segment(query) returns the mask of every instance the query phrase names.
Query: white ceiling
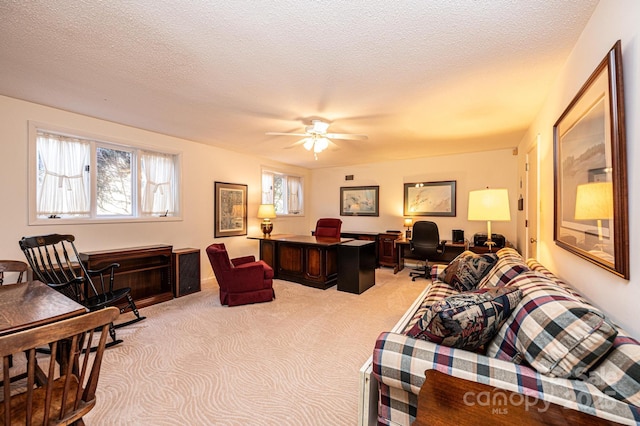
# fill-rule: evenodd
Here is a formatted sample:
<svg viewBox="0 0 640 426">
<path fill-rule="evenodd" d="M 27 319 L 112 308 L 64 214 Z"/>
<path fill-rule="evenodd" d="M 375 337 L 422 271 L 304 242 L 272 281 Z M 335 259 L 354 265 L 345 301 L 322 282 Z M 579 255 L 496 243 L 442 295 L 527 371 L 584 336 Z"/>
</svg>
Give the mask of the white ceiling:
<svg viewBox="0 0 640 426">
<path fill-rule="evenodd" d="M 550 87 L 599 0 L 364 0 L 275 0 L 179 1 L 157 0 L 0 0 L 0 94 L 212 145 L 311 168 L 515 147 L 547 96 Z M 266 136 L 265 132 L 302 132 L 312 117 L 332 121 L 329 132 L 368 134 L 368 141 L 336 141 L 336 146 L 320 154 L 318 160 L 300 145 L 285 150 L 299 138 L 284 136 Z"/>
</svg>

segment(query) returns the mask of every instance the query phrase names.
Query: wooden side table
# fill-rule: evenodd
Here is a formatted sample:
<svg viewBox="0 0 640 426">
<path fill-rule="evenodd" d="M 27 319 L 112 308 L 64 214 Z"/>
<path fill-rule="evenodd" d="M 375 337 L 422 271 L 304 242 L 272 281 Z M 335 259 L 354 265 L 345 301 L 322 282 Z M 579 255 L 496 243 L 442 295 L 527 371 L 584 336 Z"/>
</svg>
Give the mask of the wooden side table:
<svg viewBox="0 0 640 426">
<path fill-rule="evenodd" d="M 528 426 L 533 425 L 618 425 L 613 422 L 562 406 L 487 385 L 451 376 L 435 370 L 425 370 L 426 379 L 419 393 L 417 415 L 413 426 L 456 425 Z"/>
</svg>

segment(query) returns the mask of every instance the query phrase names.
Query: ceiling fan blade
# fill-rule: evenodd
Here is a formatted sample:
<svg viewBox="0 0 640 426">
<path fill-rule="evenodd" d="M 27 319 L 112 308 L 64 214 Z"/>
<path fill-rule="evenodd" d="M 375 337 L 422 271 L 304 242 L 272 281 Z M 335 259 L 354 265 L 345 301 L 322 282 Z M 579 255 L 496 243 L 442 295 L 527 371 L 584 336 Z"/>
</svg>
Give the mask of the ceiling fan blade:
<svg viewBox="0 0 640 426">
<path fill-rule="evenodd" d="M 307 138 L 305 138 L 283 148 L 286 149 L 290 149 L 302 144 L 305 142 L 306 142 Z"/>
<path fill-rule="evenodd" d="M 289 136 L 308 137 L 309 135 L 305 133 L 294 133 L 274 132 L 267 132 L 264 134 L 268 135 L 285 136 Z"/>
<path fill-rule="evenodd" d="M 351 140 L 367 140 L 368 136 L 367 135 L 359 134 L 353 134 L 331 133 L 327 133 L 324 137 L 336 139 Z"/>
</svg>

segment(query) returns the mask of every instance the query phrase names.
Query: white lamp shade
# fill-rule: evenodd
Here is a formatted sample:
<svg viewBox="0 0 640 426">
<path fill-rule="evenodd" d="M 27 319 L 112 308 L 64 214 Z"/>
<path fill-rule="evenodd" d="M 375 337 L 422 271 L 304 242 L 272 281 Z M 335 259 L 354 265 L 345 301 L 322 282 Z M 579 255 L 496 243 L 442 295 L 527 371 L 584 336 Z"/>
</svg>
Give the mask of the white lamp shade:
<svg viewBox="0 0 640 426">
<path fill-rule="evenodd" d="M 413 223 L 413 219 L 411 218 L 405 218 L 404 221 L 404 226 L 407 227 L 411 227 Z"/>
<path fill-rule="evenodd" d="M 272 204 L 261 204 L 259 207 L 257 218 L 265 219 L 276 218 L 276 214 L 274 205 Z"/>
<path fill-rule="evenodd" d="M 497 221 L 511 221 L 510 214 L 508 193 L 508 189 L 485 189 L 481 190 L 470 191 L 469 195 L 468 216 L 468 220 Z"/>
<path fill-rule="evenodd" d="M 613 217 L 613 201 L 612 182 L 591 182 L 593 183 L 582 184 L 577 186 L 576 196 L 575 217 L 576 220 L 588 220 L 609 219 Z"/>
</svg>

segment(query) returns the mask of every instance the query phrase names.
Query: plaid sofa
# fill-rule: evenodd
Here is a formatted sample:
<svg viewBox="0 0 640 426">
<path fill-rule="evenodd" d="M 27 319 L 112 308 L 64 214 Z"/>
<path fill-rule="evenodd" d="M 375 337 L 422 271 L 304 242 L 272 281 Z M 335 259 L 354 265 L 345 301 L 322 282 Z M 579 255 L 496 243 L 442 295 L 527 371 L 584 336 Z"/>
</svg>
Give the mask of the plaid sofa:
<svg viewBox="0 0 640 426">
<path fill-rule="evenodd" d="M 570 286 L 558 278 L 532 258 L 525 262 L 515 250 L 506 248 L 498 251 L 498 261 L 478 286 L 517 285 L 524 294 L 523 300 L 490 343 L 485 352 L 479 353 L 439 345 L 429 341 L 412 338 L 406 334 L 433 303 L 459 292 L 437 278 L 446 265 L 435 265 L 431 272 L 433 282 L 418 308 L 400 332 L 384 332 L 377 338 L 372 359 L 372 374 L 378 382 L 378 425 L 409 425 L 416 419 L 417 397 L 425 378 L 424 370 L 433 369 L 454 376 L 522 394 L 524 398 L 539 399 L 624 424 L 640 424 L 640 344 L 618 328 L 604 357 L 577 378 L 556 377 L 547 370 L 545 375 L 530 366 L 527 360 L 508 358 L 512 355 L 504 347 L 523 320 L 542 304 L 541 299 L 554 299 L 553 293 L 559 293 L 563 302 L 591 305 Z"/>
</svg>

